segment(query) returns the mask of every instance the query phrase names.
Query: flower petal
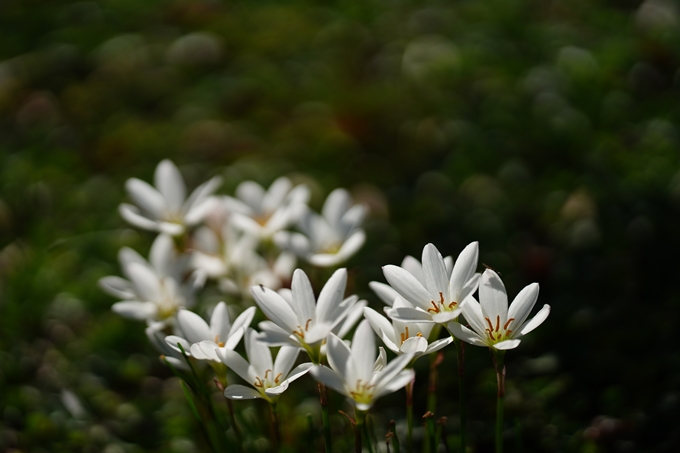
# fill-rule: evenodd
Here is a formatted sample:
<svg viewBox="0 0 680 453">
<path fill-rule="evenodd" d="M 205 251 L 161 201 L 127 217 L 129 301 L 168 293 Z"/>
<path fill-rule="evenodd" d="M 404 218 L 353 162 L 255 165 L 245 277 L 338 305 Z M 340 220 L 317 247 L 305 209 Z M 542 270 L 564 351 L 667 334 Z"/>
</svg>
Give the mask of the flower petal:
<svg viewBox="0 0 680 453">
<path fill-rule="evenodd" d="M 407 307 L 399 307 L 401 308 L 384 309 L 387 315 L 394 320 L 398 320 L 404 322 L 409 322 L 428 323 L 434 322 L 431 315 L 423 310 Z"/>
<path fill-rule="evenodd" d="M 233 350 L 221 348 L 217 350 L 217 354 L 221 361 L 230 369 L 238 375 L 244 380 L 250 383 L 255 382 L 255 371 L 246 360 Z"/>
<path fill-rule="evenodd" d="M 443 312 L 432 314 L 431 318 L 433 322 L 440 324 L 445 324 L 455 319 L 459 316 L 462 311 L 461 307 L 449 312 Z"/>
<path fill-rule="evenodd" d="M 276 324 L 285 330 L 291 333 L 296 330 L 298 324 L 296 315 L 288 303 L 277 293 L 263 286 L 252 286 L 251 292 L 257 304 L 267 317 Z"/>
<path fill-rule="evenodd" d="M 151 302 L 129 301 L 120 301 L 112 305 L 112 311 L 124 317 L 137 320 L 146 320 L 155 318 L 157 314 L 157 308 L 155 304 Z"/>
<path fill-rule="evenodd" d="M 454 337 L 464 341 L 470 344 L 478 346 L 487 346 L 485 339 L 470 329 L 457 322 L 450 322 L 447 326 L 447 328 L 451 333 Z"/>
<path fill-rule="evenodd" d="M 390 286 L 386 284 L 374 281 L 369 282 L 369 286 L 380 299 L 387 305 L 391 307 L 397 297 L 401 298 L 401 296 L 395 289 Z"/>
<path fill-rule="evenodd" d="M 155 301 L 161 296 L 161 287 L 159 277 L 151 270 L 146 266 L 136 263 L 131 263 L 128 267 L 128 273 L 137 294 L 141 298 L 145 301 Z"/>
<path fill-rule="evenodd" d="M 465 298 L 461 296 L 461 291 L 468 280 L 470 280 L 474 274 L 478 265 L 478 242 L 472 242 L 465 247 L 458 256 L 453 268 L 450 279 L 450 296 L 452 300 L 460 303 Z"/>
<path fill-rule="evenodd" d="M 191 311 L 183 309 L 180 309 L 177 314 L 177 324 L 187 340 L 190 344 L 197 343 L 204 340 L 209 340 L 214 341 L 214 338 L 207 323 L 197 314 Z"/>
<path fill-rule="evenodd" d="M 280 177 L 272 183 L 267 191 L 262 197 L 261 208 L 263 212 L 272 212 L 283 205 L 284 200 L 290 191 L 293 185 L 289 179 L 285 177 Z"/>
<path fill-rule="evenodd" d="M 364 312 L 364 316 L 378 336 L 381 336 L 380 331 L 389 339 L 392 344 L 398 343 L 394 334 L 394 329 L 392 323 L 389 322 L 389 320 L 371 308 L 365 307 L 363 311 Z"/>
<path fill-rule="evenodd" d="M 99 287 L 110 295 L 124 299 L 132 299 L 136 297 L 132 285 L 129 281 L 117 276 L 109 276 L 101 278 L 98 282 Z"/>
<path fill-rule="evenodd" d="M 163 196 L 168 206 L 171 210 L 179 210 L 186 197 L 186 189 L 183 178 L 174 163 L 167 159 L 159 163 L 155 170 L 154 181 L 155 186 Z"/>
<path fill-rule="evenodd" d="M 273 370 L 274 376 L 278 376 L 280 373 L 284 380 L 286 379 L 294 364 L 299 354 L 300 349 L 292 346 L 284 346 L 280 348 L 274 363 Z"/>
<path fill-rule="evenodd" d="M 134 226 L 147 230 L 154 231 L 158 231 L 159 225 L 157 221 L 148 218 L 140 214 L 139 210 L 134 206 L 124 203 L 119 206 L 119 213 L 126 221 Z"/>
<path fill-rule="evenodd" d="M 521 340 L 517 339 L 509 339 L 492 345 L 495 349 L 502 350 L 506 350 L 513 349 L 517 347 L 518 347 L 521 342 Z"/>
<path fill-rule="evenodd" d="M 356 372 L 356 379 L 361 379 L 365 382 L 369 382 L 373 373 L 374 363 L 376 359 L 377 353 L 374 333 L 368 321 L 364 320 L 359 325 L 356 330 L 352 341 L 350 358 L 352 365 Z"/>
<path fill-rule="evenodd" d="M 539 285 L 536 283 L 532 283 L 519 292 L 510 306 L 508 313 L 508 319 L 514 318 L 512 329 L 522 326 L 533 308 L 537 300 L 539 292 Z"/>
<path fill-rule="evenodd" d="M 150 263 L 157 273 L 161 276 L 168 276 L 172 264 L 174 260 L 174 244 L 171 237 L 165 234 L 160 234 L 154 241 L 151 247 L 149 258 Z"/>
<path fill-rule="evenodd" d="M 244 181 L 236 189 L 236 196 L 256 211 L 257 214 L 262 214 L 262 202 L 265 192 L 262 186 L 252 181 Z"/>
<path fill-rule="evenodd" d="M 316 303 L 313 290 L 309 279 L 304 271 L 300 269 L 296 269 L 293 274 L 292 286 L 293 303 L 290 305 L 297 315 L 298 321 L 301 325 L 307 323 L 307 320 L 315 321 L 316 307 Z"/>
<path fill-rule="evenodd" d="M 191 210 L 194 205 L 199 203 L 206 197 L 214 193 L 217 189 L 222 183 L 222 178 L 218 176 L 215 176 L 208 181 L 200 185 L 191 193 L 189 197 L 185 202 L 182 208 L 182 212 L 187 213 Z"/>
<path fill-rule="evenodd" d="M 138 206 L 156 218 L 159 219 L 163 217 L 166 211 L 166 204 L 162 195 L 153 187 L 147 183 L 137 178 L 129 178 L 126 182 L 125 186 L 128 193 L 137 206 Z"/>
<path fill-rule="evenodd" d="M 229 336 L 231 325 L 227 306 L 222 300 L 214 308 L 210 318 L 210 325 L 209 330 L 212 335 L 219 339 L 215 341 L 226 341 Z"/>
<path fill-rule="evenodd" d="M 216 211 L 220 205 L 218 197 L 208 197 L 195 202 L 186 212 L 184 216 L 184 223 L 189 226 L 196 225 L 212 212 Z"/>
<path fill-rule="evenodd" d="M 346 288 L 347 278 L 347 273 L 346 269 L 342 268 L 335 271 L 323 287 L 319 295 L 316 310 L 316 317 L 318 322 L 333 322 L 334 325 L 338 320 L 330 317 L 332 310 L 342 302 Z"/>
<path fill-rule="evenodd" d="M 363 300 L 360 300 L 352 306 L 344 320 L 341 324 L 337 324 L 333 329 L 333 332 L 341 338 L 345 337 L 345 336 L 355 325 L 361 318 L 363 314 L 363 310 L 367 305 L 367 301 Z"/>
<path fill-rule="evenodd" d="M 229 331 L 228 335 L 230 339 L 234 335 L 238 329 L 244 329 L 250 326 L 256 311 L 256 307 L 249 307 L 240 314 L 235 320 Z"/>
<path fill-rule="evenodd" d="M 400 352 L 405 353 L 412 353 L 415 355 L 419 355 L 423 353 L 427 350 L 428 343 L 426 339 L 423 337 L 414 336 L 407 339 L 401 344 L 400 348 Z"/>
<path fill-rule="evenodd" d="M 427 309 L 430 305 L 432 298 L 424 286 L 409 272 L 397 266 L 389 265 L 383 267 L 383 272 L 389 284 L 408 301 L 415 306 Z"/>
<path fill-rule="evenodd" d="M 424 354 L 429 354 L 438 351 L 453 342 L 453 337 L 449 336 L 449 337 L 441 339 L 439 339 L 429 344 Z"/>
<path fill-rule="evenodd" d="M 349 348 L 345 342 L 334 334 L 329 335 L 326 347 L 327 357 L 329 364 L 333 370 L 337 371 L 340 375 L 349 379 L 349 375 L 352 371 L 351 370 L 350 358 L 351 352 Z"/>
<path fill-rule="evenodd" d="M 258 376 L 262 377 L 266 374 L 267 370 L 273 370 L 274 368 L 271 353 L 271 351 L 268 346 L 257 338 L 258 334 L 254 329 L 248 328 L 245 333 L 245 342 L 246 354 L 251 365 Z"/>
<path fill-rule="evenodd" d="M 422 261 L 425 283 L 425 287 L 429 290 L 432 300 L 439 301 L 442 296 L 448 303 L 449 299 L 448 294 L 449 290 L 448 285 L 449 281 L 442 255 L 433 244 L 429 243 L 423 248 Z"/>
<path fill-rule="evenodd" d="M 381 380 L 379 385 L 376 385 L 376 389 L 373 398 L 375 400 L 383 396 L 401 389 L 414 380 L 415 372 L 411 369 L 401 371 L 394 377 L 388 381 L 384 380 Z"/>
<path fill-rule="evenodd" d="M 281 384 L 275 387 L 270 387 L 265 389 L 265 394 L 269 396 L 277 396 L 284 392 L 288 388 L 289 384 L 289 381 L 285 380 L 281 383 Z"/>
<path fill-rule="evenodd" d="M 487 269 L 482 275 L 479 290 L 479 295 L 481 307 L 483 312 L 486 317 L 490 318 L 493 323 L 496 319 L 500 315 L 500 324 L 503 325 L 507 319 L 508 304 L 507 293 L 502 281 L 496 273 L 492 269 Z"/>
<path fill-rule="evenodd" d="M 169 346 L 174 350 L 181 354 L 181 350 L 177 344 L 181 345 L 187 355 L 190 355 L 190 350 L 191 344 L 185 339 L 181 337 L 174 335 L 170 335 L 165 337 L 165 343 Z"/>
<path fill-rule="evenodd" d="M 217 354 L 218 345 L 212 341 L 206 340 L 196 343 L 195 343 L 190 346 L 190 352 L 193 357 L 199 360 L 213 360 L 219 362 L 220 360 Z"/>
<path fill-rule="evenodd" d="M 337 188 L 329 194 L 324 203 L 322 210 L 322 216 L 327 220 L 330 225 L 339 225 L 342 217 L 350 207 L 352 202 L 349 194 L 346 189 Z"/>
<path fill-rule="evenodd" d="M 256 390 L 252 388 L 237 384 L 232 384 L 227 387 L 224 392 L 224 397 L 235 400 L 245 400 L 250 399 L 263 398 L 262 394 Z"/>
<path fill-rule="evenodd" d="M 336 372 L 324 366 L 314 365 L 309 371 L 316 380 L 331 388 L 337 392 L 345 396 L 349 396 L 345 388 L 345 382 L 342 376 Z"/>
<path fill-rule="evenodd" d="M 524 336 L 536 328 L 546 320 L 550 312 L 550 306 L 546 304 L 542 308 L 536 315 L 523 326 L 521 327 L 520 334 Z"/>
<path fill-rule="evenodd" d="M 296 380 L 306 374 L 310 370 L 313 365 L 310 361 L 299 365 L 294 368 L 288 375 L 286 379 L 287 382 L 292 382 Z"/>
</svg>

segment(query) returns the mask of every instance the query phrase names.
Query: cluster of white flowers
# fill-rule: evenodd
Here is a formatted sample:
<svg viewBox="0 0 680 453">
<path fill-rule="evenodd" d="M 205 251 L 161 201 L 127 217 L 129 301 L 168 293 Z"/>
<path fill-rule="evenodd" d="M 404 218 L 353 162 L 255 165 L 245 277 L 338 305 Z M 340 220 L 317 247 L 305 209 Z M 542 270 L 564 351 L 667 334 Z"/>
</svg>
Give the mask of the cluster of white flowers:
<svg viewBox="0 0 680 453">
<path fill-rule="evenodd" d="M 474 242 L 465 247 L 456 260 L 443 256 L 431 243 L 423 249 L 422 262 L 407 256 L 401 266 L 387 265 L 382 270 L 389 285 L 374 281 L 369 285 L 386 305 L 381 314 L 354 295 L 345 295 L 349 276 L 345 269 L 336 269 L 316 297 L 310 279 L 302 269 L 295 270 L 298 258 L 313 266 L 334 268 L 357 252 L 366 239 L 361 226 L 367 208 L 353 203 L 347 191 L 338 188 L 329 195 L 319 216 L 308 208 L 310 190 L 304 185 L 294 186 L 288 178 L 279 178 L 266 190 L 251 180 L 238 185 L 234 196 L 214 195 L 221 181 L 216 177 L 198 187 L 187 199 L 183 178 L 174 164 L 166 159 L 157 166 L 154 187 L 138 179 L 130 179 L 125 185 L 136 206 L 124 204 L 119 208 L 123 217 L 134 226 L 160 233 L 152 245 L 148 261 L 132 250 L 124 247 L 118 256 L 125 278 L 110 276 L 99 281 L 103 289 L 122 300 L 113 305 L 113 311 L 125 317 L 146 321 L 148 337 L 174 367 L 185 368 L 185 356 L 214 365 L 216 372 L 228 367 L 249 385 L 230 384 L 223 392 L 230 399 L 263 398 L 274 403 L 292 382 L 309 372 L 320 382 L 346 396 L 361 411 L 368 410 L 378 397 L 402 388 L 414 380 L 413 360 L 448 346 L 455 338 L 430 338 L 436 324 L 444 326 L 457 338 L 472 344 L 503 350 L 517 347 L 522 337 L 546 320 L 550 309 L 546 304 L 532 320 L 526 321 L 538 297 L 538 285 L 533 283 L 520 292 L 508 310 L 507 294 L 499 277 L 492 269 L 478 274 L 478 244 Z M 196 305 L 195 292 L 210 281 L 227 296 L 249 306 L 231 323 L 228 305 L 221 301 L 212 311 L 209 323 L 190 309 Z M 374 332 L 397 357 L 388 363 L 384 348 L 375 345 Z M 259 332 L 250 327 L 258 307 L 267 319 L 258 324 Z M 363 315 L 365 319 L 359 324 L 351 341 L 343 339 Z M 234 350 L 244 337 L 247 360 Z M 310 361 L 294 366 L 302 350 Z M 273 361 L 270 347 L 281 347 Z M 462 325 L 461 314 L 470 327 Z"/>
</svg>

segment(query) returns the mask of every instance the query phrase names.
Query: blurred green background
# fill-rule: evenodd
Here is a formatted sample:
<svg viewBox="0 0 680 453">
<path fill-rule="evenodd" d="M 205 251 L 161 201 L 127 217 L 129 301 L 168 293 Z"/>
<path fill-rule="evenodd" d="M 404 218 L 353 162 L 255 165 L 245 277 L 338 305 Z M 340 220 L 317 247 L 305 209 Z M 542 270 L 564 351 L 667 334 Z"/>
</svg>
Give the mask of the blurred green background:
<svg viewBox="0 0 680 453">
<path fill-rule="evenodd" d="M 96 287 L 100 276 L 120 274 L 115 253 L 126 244 L 146 254 L 154 235 L 129 228 L 117 214 L 127 177 L 150 180 L 155 165 L 165 157 L 175 160 L 191 187 L 218 173 L 227 177 L 220 193 L 230 193 L 242 179 L 268 184 L 282 174 L 313 184 L 315 208 L 334 187 L 346 187 L 371 207 L 367 244 L 350 262 L 355 291 L 380 307 L 366 283 L 382 279 L 381 266 L 421 252 L 427 241 L 454 257 L 469 241 L 480 240 L 481 261 L 500 271 L 511 297 L 530 281 L 541 283 L 539 303 L 553 306 L 549 320 L 508 355 L 507 451 L 574 452 L 676 452 L 680 446 L 680 353 L 678 348 L 680 217 L 680 95 L 680 7 L 672 1 L 496 0 L 427 1 L 383 0 L 308 1 L 116 0 L 85 2 L 8 0 L 0 1 L 0 451 L 47 452 L 206 451 L 180 390 L 147 342 L 141 326 L 109 312 L 114 300 Z M 481 348 L 467 348 L 471 447 L 480 453 L 492 449 L 495 383 L 489 354 Z M 456 414 L 455 353 L 449 348 L 443 365 L 440 406 L 454 434 Z M 402 395 L 377 406 L 384 419 L 403 417 Z M 75 391 L 87 407 L 86 413 L 64 407 L 63 389 Z M 305 383 L 295 398 L 314 408 L 313 383 Z M 305 426 L 304 412 L 291 404 L 289 422 Z M 427 379 L 425 359 L 418 370 L 421 385 Z M 375 430 L 384 435 L 386 422 Z"/>
</svg>

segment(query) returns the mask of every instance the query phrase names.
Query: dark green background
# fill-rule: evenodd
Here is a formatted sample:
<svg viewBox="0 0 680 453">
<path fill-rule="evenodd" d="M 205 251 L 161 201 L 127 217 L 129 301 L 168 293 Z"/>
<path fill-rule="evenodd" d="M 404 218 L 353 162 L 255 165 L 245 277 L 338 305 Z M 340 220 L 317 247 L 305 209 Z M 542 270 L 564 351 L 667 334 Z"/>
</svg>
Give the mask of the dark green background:
<svg viewBox="0 0 680 453">
<path fill-rule="evenodd" d="M 374 0 L 258 2 L 117 0 L 86 2 L 4 0 L 0 4 L 0 450 L 30 452 L 200 451 L 206 448 L 177 385 L 146 342 L 141 325 L 117 317 L 108 310 L 114 300 L 97 289 L 98 278 L 119 273 L 116 251 L 125 244 L 147 254 L 153 234 L 131 230 L 116 213 L 127 177 L 151 180 L 154 165 L 167 156 L 179 165 L 191 188 L 217 173 L 226 177 L 221 193 L 229 193 L 244 178 L 267 184 L 281 174 L 313 184 L 313 206 L 319 208 L 327 192 L 344 186 L 371 206 L 366 246 L 350 263 L 354 290 L 379 308 L 366 283 L 382 279 L 380 265 L 398 264 L 406 253 L 418 256 L 427 242 L 454 256 L 471 240 L 480 240 L 480 260 L 501 272 L 511 297 L 533 280 L 541 284 L 539 303 L 553 306 L 549 319 L 508 356 L 507 451 L 672 452 L 679 447 L 680 354 L 678 350 L 680 177 L 679 130 L 680 9 L 673 2 L 509 0 L 421 1 Z M 467 347 L 471 447 L 482 453 L 492 447 L 495 382 L 488 351 Z M 448 415 L 450 434 L 456 434 L 455 354 L 448 349 L 441 373 L 440 415 Z M 306 432 L 305 410 L 293 406 L 302 399 L 314 412 L 313 385 L 307 377 L 297 391 L 283 396 L 289 432 Z M 64 387 L 77 391 L 91 414 L 81 421 L 66 415 L 59 394 Z M 403 417 L 400 394 L 377 405 L 376 433 L 381 439 L 388 419 Z M 333 422 L 347 438 L 338 449 L 350 450 L 352 437 L 343 417 L 334 415 Z M 424 393 L 427 363 L 420 361 L 418 379 Z M 284 440 L 291 446 L 308 445 L 302 435 Z M 334 396 L 332 410 L 346 407 Z"/>
</svg>

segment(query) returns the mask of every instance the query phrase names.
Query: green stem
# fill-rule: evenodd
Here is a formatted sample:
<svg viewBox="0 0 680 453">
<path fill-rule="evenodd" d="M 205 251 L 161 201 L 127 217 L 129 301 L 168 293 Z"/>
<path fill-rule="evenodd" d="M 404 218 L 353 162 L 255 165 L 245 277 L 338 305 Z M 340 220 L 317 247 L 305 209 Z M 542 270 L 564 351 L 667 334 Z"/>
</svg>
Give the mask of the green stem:
<svg viewBox="0 0 680 453">
<path fill-rule="evenodd" d="M 459 406 L 460 428 L 460 447 L 459 451 L 462 453 L 466 453 L 466 427 L 467 423 L 466 404 L 466 395 L 465 376 L 464 357 L 465 353 L 464 344 L 461 340 L 454 338 L 454 342 L 456 346 L 458 367 L 459 395 Z"/>
<path fill-rule="evenodd" d="M 364 424 L 365 416 L 365 412 L 359 410 L 355 408 L 355 424 L 354 428 L 355 432 L 355 453 L 362 453 L 363 449 L 362 448 L 362 435 Z"/>
<path fill-rule="evenodd" d="M 430 354 L 430 369 L 428 387 L 428 410 L 434 414 L 436 409 L 436 404 L 437 394 L 436 396 L 438 377 L 438 366 L 442 363 L 443 359 L 443 352 L 439 351 L 438 353 L 434 354 Z"/>
<path fill-rule="evenodd" d="M 388 453 L 390 452 L 389 446 L 392 445 L 395 453 L 400 453 L 400 445 L 398 437 L 396 432 L 395 421 L 391 420 L 389 424 L 389 432 L 387 438 L 387 449 Z"/>
<path fill-rule="evenodd" d="M 496 453 L 502 453 L 503 449 L 503 430 L 504 408 L 505 378 L 504 351 L 494 350 L 493 349 L 494 366 L 496 371 L 497 381 L 497 402 L 496 425 L 496 430 L 495 449 Z"/>
<path fill-rule="evenodd" d="M 280 452 L 281 440 L 280 435 L 279 420 L 276 403 L 270 403 L 270 414 L 272 430 L 273 448 L 274 452 Z"/>
<path fill-rule="evenodd" d="M 406 400 L 407 422 L 407 435 L 406 448 L 408 453 L 412 453 L 413 449 L 412 439 L 413 431 L 413 392 L 415 381 L 415 372 L 414 375 L 413 380 L 406 385 Z"/>
<path fill-rule="evenodd" d="M 332 453 L 331 429 L 330 428 L 329 411 L 328 407 L 327 394 L 325 385 L 318 381 L 318 388 L 320 401 L 322 412 L 323 429 L 324 433 L 325 453 Z"/>
<path fill-rule="evenodd" d="M 366 441 L 366 443 L 368 447 L 369 453 L 374 453 L 373 444 L 372 438 L 368 421 L 368 417 L 365 417 L 365 423 L 363 424 L 364 430 L 364 434 Z"/>
</svg>

